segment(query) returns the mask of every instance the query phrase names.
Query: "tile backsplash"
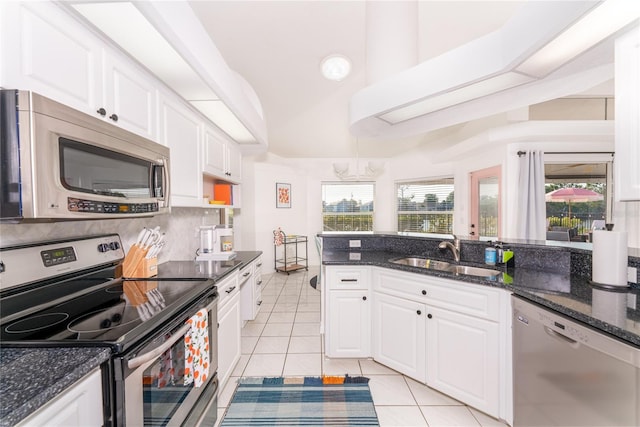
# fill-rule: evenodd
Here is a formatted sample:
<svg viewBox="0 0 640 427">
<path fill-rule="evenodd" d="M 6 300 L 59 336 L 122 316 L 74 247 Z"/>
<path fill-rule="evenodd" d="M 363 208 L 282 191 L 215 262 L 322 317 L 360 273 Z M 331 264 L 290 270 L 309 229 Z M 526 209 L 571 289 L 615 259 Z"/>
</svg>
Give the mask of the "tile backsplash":
<svg viewBox="0 0 640 427">
<path fill-rule="evenodd" d="M 88 221 L 74 221 L 43 223 L 0 224 L 0 247 L 17 244 L 50 240 L 62 238 L 100 234 L 115 233 L 120 235 L 125 251 L 134 243 L 140 230 L 144 227 L 152 228 L 158 226 L 166 234 L 165 239 L 167 243 L 159 257 L 159 262 L 164 262 L 170 260 L 192 260 L 199 245 L 197 228 L 202 225 L 212 225 L 219 224 L 219 209 L 181 208 L 172 208 L 171 214 L 163 215 L 147 218 L 123 219 Z"/>
</svg>

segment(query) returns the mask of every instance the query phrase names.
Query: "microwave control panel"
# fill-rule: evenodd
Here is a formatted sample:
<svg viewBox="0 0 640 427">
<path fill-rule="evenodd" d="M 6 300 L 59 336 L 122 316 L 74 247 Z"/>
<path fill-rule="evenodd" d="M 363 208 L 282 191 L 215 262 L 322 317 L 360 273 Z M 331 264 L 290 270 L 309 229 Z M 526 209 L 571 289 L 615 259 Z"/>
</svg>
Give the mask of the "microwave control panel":
<svg viewBox="0 0 640 427">
<path fill-rule="evenodd" d="M 102 213 L 107 214 L 121 214 L 144 213 L 158 212 L 159 208 L 158 203 L 120 203 L 97 201 L 73 198 L 68 198 L 68 210 L 72 212 Z"/>
</svg>

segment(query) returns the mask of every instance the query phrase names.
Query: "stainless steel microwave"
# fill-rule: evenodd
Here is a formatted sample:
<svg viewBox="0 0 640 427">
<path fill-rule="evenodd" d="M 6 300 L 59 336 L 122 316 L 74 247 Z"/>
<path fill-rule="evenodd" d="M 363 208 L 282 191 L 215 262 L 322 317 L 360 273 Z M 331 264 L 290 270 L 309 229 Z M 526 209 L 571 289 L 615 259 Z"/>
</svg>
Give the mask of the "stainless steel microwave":
<svg viewBox="0 0 640 427">
<path fill-rule="evenodd" d="M 169 148 L 32 92 L 15 90 L 1 90 L 0 98 L 0 220 L 5 221 L 25 221 L 117 218 L 151 216 L 168 212 L 170 208 Z"/>
</svg>

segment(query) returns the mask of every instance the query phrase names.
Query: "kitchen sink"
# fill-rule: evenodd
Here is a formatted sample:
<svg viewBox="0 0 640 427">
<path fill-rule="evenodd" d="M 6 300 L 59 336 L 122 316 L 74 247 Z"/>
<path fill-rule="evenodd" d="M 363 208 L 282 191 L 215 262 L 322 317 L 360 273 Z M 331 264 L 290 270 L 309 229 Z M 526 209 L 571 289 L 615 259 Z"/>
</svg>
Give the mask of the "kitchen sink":
<svg viewBox="0 0 640 427">
<path fill-rule="evenodd" d="M 437 270 L 446 271 L 452 266 L 450 263 L 442 261 L 432 260 L 427 258 L 417 257 L 407 257 L 403 258 L 392 259 L 388 261 L 398 264 Z"/>
<path fill-rule="evenodd" d="M 467 275 L 481 277 L 494 277 L 499 276 L 502 272 L 498 270 L 469 266 L 452 264 L 444 261 L 433 260 L 428 258 L 418 257 L 404 257 L 391 259 L 388 261 L 397 264 L 423 268 L 448 272 L 459 275 Z"/>
<path fill-rule="evenodd" d="M 449 270 L 456 274 L 469 275 L 473 276 L 486 277 L 494 277 L 498 276 L 503 272 L 496 270 L 476 267 L 459 265 L 453 265 Z"/>
</svg>

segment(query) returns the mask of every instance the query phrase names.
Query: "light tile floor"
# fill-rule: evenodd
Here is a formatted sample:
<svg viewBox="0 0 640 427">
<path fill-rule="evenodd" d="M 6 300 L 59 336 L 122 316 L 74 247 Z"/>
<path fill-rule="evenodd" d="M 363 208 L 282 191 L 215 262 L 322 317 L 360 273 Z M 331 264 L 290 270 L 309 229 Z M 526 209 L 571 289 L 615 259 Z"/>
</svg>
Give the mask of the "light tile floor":
<svg viewBox="0 0 640 427">
<path fill-rule="evenodd" d="M 233 395 L 238 379 L 243 376 L 279 376 L 362 375 L 371 379 L 369 383 L 375 407 L 381 426 L 405 427 L 414 426 L 445 427 L 504 427 L 505 424 L 378 363 L 368 359 L 330 359 L 325 357 L 319 329 L 320 321 L 320 292 L 309 286 L 309 279 L 317 273 L 317 268 L 310 268 L 310 272 L 300 271 L 288 275 L 281 273 L 263 274 L 262 304 L 260 313 L 253 321 L 246 323 L 242 331 L 242 355 L 229 380 L 219 395 L 218 408 L 218 425 Z"/>
</svg>

